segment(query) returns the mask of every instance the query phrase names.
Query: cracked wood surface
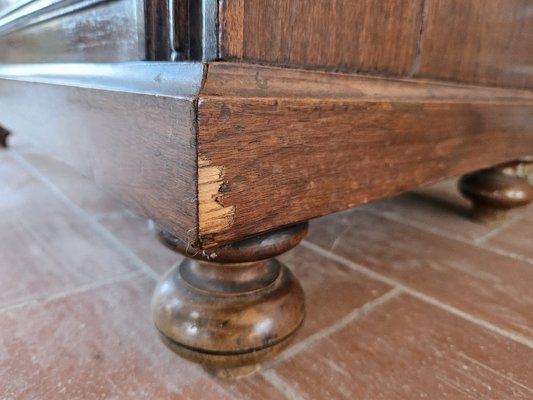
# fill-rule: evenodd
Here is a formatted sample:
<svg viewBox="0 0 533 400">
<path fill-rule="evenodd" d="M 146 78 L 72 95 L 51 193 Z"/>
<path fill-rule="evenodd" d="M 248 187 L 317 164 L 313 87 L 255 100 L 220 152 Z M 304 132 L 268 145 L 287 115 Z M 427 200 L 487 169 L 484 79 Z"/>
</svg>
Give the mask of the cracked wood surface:
<svg viewBox="0 0 533 400">
<path fill-rule="evenodd" d="M 198 158 L 198 185 L 199 221 L 200 241 L 209 240 L 208 238 L 220 232 L 231 228 L 235 209 L 233 206 L 225 207 L 222 200 L 225 185 L 224 178 L 224 167 L 220 166 L 212 166 L 208 159 Z"/>
</svg>

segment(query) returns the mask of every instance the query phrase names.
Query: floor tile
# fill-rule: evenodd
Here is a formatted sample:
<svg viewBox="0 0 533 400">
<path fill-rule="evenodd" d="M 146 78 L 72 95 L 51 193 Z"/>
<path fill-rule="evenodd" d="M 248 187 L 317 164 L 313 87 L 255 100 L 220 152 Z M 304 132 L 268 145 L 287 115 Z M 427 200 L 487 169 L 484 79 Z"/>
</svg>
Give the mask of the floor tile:
<svg viewBox="0 0 533 400">
<path fill-rule="evenodd" d="M 452 180 L 388 199 L 378 201 L 365 206 L 370 209 L 392 218 L 397 218 L 434 229 L 455 237 L 471 240 L 479 239 L 492 231 L 494 227 L 484 225 L 471 219 L 469 215 L 471 206 L 469 202 L 460 195 L 456 187 L 456 181 Z"/>
<path fill-rule="evenodd" d="M 367 277 L 341 264 L 316 254 L 301 246 L 281 256 L 280 260 L 288 266 L 299 280 L 304 290 L 306 297 L 306 320 L 294 342 L 296 343 L 336 322 L 352 311 L 381 296 L 390 290 L 390 286 Z"/>
<path fill-rule="evenodd" d="M 17 303 L 119 274 L 135 270 L 131 264 L 104 241 L 81 220 L 54 197 L 49 190 L 23 170 L 14 162 L 4 157 L 0 165 L 0 176 L 4 177 L 0 188 L 0 308 Z"/>
<path fill-rule="evenodd" d="M 123 244 L 128 248 L 147 265 L 160 275 L 166 273 L 170 268 L 185 258 L 182 255 L 167 248 L 161 243 L 157 239 L 149 222 L 146 218 L 139 217 L 128 211 L 98 218 L 98 222 L 101 224 L 119 240 Z"/>
<path fill-rule="evenodd" d="M 484 243 L 484 246 L 503 250 L 533 260 L 533 212 L 529 212 L 524 214 L 520 219 L 498 231 L 497 233 Z M 529 208 L 533 211 L 533 206 Z"/>
<path fill-rule="evenodd" d="M 415 289 L 499 326 L 533 338 L 533 292 L 530 287 L 533 280 L 533 265 L 508 257 L 502 256 L 476 246 L 434 235 L 388 219 L 361 210 L 354 210 L 349 213 L 330 216 L 316 221 L 317 229 L 311 230 L 309 240 L 322 247 Z"/>
<path fill-rule="evenodd" d="M 214 379 L 197 366 L 178 357 L 160 343 L 149 318 L 149 306 L 154 280 L 124 274 L 140 271 L 87 223 L 91 217 L 141 260 L 160 275 L 183 257 L 165 248 L 155 238 L 146 220 L 135 216 L 103 190 L 75 172 L 14 137 L 14 149 L 86 213 L 82 215 L 71 212 L 49 188 L 26 172 L 8 151 L 0 151 L 0 399 L 259 399 L 274 400 L 288 398 L 260 375 L 230 383 Z M 301 245 L 280 257 L 300 280 L 306 294 L 307 318 L 294 343 L 293 352 L 304 350 L 290 358 L 278 358 L 276 373 L 289 384 L 287 391 L 308 399 L 409 399 L 413 398 L 488 399 L 533 399 L 533 350 L 404 294 L 388 301 L 329 336 L 322 336 L 354 311 L 389 293 L 392 287 Z M 511 223 L 500 227 L 487 227 L 466 218 L 470 204 L 457 193 L 455 181 L 449 181 L 313 221 L 308 238 L 312 243 L 394 280 L 481 319 L 528 338 L 533 338 L 533 294 L 530 289 L 533 278 L 533 264 L 496 254 L 493 250 L 533 258 L 533 206 L 519 211 Z M 484 239 L 485 249 L 468 243 Z M 115 277 L 114 283 L 97 283 Z M 442 232 L 444 236 L 431 234 L 427 230 Z M 20 303 L 38 298 L 40 302 Z"/>
<path fill-rule="evenodd" d="M 306 399 L 371 399 L 375 400 L 434 399 L 533 399 L 533 350 L 489 332 L 475 325 L 407 296 L 402 296 L 382 305 L 364 318 L 349 325 L 286 362 L 277 368 L 277 373 Z"/>
<path fill-rule="evenodd" d="M 198 367 L 176 356 L 159 341 L 149 318 L 149 301 L 155 283 L 146 279 L 134 279 L 37 305 L 0 313 L 0 367 L 2 382 L 0 389 L 0 398 L 5 399 L 73 400 L 112 399 L 254 399 L 283 399 L 282 395 L 275 388 L 258 376 L 231 383 L 213 379 Z"/>
<path fill-rule="evenodd" d="M 35 168 L 50 181 L 68 198 L 74 203 L 90 215 L 105 215 L 119 211 L 124 210 L 124 205 L 115 198 L 87 178 L 78 173 L 65 164 L 52 158 L 46 154 L 33 150 L 25 150 L 20 153 L 23 159 L 25 160 Z"/>
<path fill-rule="evenodd" d="M 158 273 L 163 274 L 172 266 L 184 258 L 182 256 L 166 248 L 155 239 L 153 231 L 148 227 L 148 219 L 137 216 L 111 195 L 85 177 L 79 174 L 64 164 L 53 159 L 49 156 L 34 149 L 27 150 L 26 146 L 22 154 L 23 158 L 54 184 L 64 195 L 72 201 L 91 217 L 98 221 L 144 262 Z"/>
</svg>

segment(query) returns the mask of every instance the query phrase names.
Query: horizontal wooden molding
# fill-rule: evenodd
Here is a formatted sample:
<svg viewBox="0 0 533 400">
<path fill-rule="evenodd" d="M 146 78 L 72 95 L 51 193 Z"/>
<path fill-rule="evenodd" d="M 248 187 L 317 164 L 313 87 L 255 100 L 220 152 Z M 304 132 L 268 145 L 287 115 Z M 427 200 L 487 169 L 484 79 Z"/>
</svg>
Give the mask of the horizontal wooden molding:
<svg viewBox="0 0 533 400">
<path fill-rule="evenodd" d="M 337 73 L 236 63 L 219 62 L 210 64 L 208 76 L 202 91 L 202 96 L 250 97 L 271 98 L 281 97 L 286 98 L 300 98 L 369 100 L 450 101 L 507 101 L 528 102 L 533 101 L 533 91 L 460 84 L 439 81 L 404 78 L 399 79 L 367 76 L 354 74 Z"/>
</svg>

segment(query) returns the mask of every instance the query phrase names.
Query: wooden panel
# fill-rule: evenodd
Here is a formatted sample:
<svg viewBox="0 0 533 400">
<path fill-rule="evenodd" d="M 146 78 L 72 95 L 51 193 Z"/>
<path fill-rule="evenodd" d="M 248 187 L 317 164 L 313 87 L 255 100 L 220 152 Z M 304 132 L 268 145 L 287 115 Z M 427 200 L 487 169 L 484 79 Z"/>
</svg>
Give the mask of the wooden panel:
<svg viewBox="0 0 533 400">
<path fill-rule="evenodd" d="M 427 0 L 427 13 L 418 76 L 521 88 L 533 88 L 533 0 Z"/>
<path fill-rule="evenodd" d="M 145 58 L 144 25 L 142 18 L 142 2 L 135 0 L 59 0 L 51 1 L 41 0 L 14 2 L 9 3 L 4 0 L 4 7 L 0 19 L 0 63 L 59 62 L 79 62 L 83 61 L 100 62 L 114 62 L 140 60 Z M 17 8 L 17 4 L 26 4 Z"/>
<path fill-rule="evenodd" d="M 317 0 L 313 1 L 303 0 L 222 0 L 220 18 L 221 55 L 223 59 L 240 59 L 287 65 L 316 66 L 339 70 L 360 71 L 405 74 L 411 70 L 415 52 L 420 25 L 421 5 L 419 1 L 401 0 Z"/>
<path fill-rule="evenodd" d="M 178 237 L 188 243 L 196 243 L 197 218 L 196 191 L 197 186 L 196 139 L 194 97 L 199 88 L 203 72 L 200 64 L 144 64 L 139 68 L 126 68 L 122 66 L 93 66 L 93 75 L 87 70 L 88 66 L 80 66 L 80 74 L 87 79 L 76 84 L 76 76 L 65 76 L 61 85 L 59 77 L 62 70 L 58 68 L 55 80 L 38 73 L 40 66 L 0 68 L 0 76 L 9 77 L 0 80 L 0 123 L 17 135 L 21 135 L 50 150 L 63 160 L 108 189 L 140 213 L 154 220 Z M 24 73 L 28 68 L 37 71 L 33 76 Z M 91 81 L 93 87 L 82 87 Z M 97 82 L 99 75 L 101 80 L 100 88 Z"/>
<path fill-rule="evenodd" d="M 212 64 L 209 69 L 208 77 L 199 101 L 198 131 L 199 179 L 199 226 L 201 243 L 207 247 L 354 206 L 430 183 L 533 153 L 533 93 L 512 90 L 473 88 L 410 80 L 402 81 L 251 66 Z"/>
<path fill-rule="evenodd" d="M 168 7 L 169 2 L 157 0 L 145 0 L 145 16 L 144 14 L 145 25 L 146 59 L 155 61 L 162 60 L 171 60 L 173 49 L 179 48 L 179 44 L 175 47 L 172 39 L 170 23 L 173 20 L 170 18 L 171 14 Z M 176 0 L 176 8 L 179 10 L 184 2 L 180 0 Z M 185 22 L 188 16 L 187 10 L 182 10 Z"/>
<path fill-rule="evenodd" d="M 157 0 L 145 0 L 145 13 L 144 17 L 145 23 L 146 58 L 150 60 L 164 60 L 181 61 L 191 59 L 191 43 L 195 33 L 194 25 L 191 17 L 189 0 L 173 0 L 173 2 Z"/>
</svg>

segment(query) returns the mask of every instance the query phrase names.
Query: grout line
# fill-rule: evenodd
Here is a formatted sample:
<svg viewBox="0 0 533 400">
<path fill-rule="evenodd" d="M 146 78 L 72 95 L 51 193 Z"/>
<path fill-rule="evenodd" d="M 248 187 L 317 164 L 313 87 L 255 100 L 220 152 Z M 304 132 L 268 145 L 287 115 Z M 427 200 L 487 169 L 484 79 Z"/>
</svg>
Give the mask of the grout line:
<svg viewBox="0 0 533 400">
<path fill-rule="evenodd" d="M 418 71 L 420 62 L 420 58 L 423 40 L 424 34 L 425 26 L 427 11 L 427 0 L 420 0 L 420 21 L 415 50 L 412 66 L 410 71 L 408 75 L 410 77 L 414 77 Z"/>
<path fill-rule="evenodd" d="M 395 286 L 402 291 L 422 301 L 435 306 L 441 309 L 495 333 L 533 349 L 533 340 L 527 338 L 519 334 L 508 331 L 480 318 L 474 316 L 452 306 L 442 302 L 434 297 L 424 294 L 401 283 L 393 279 L 382 275 L 366 267 L 351 261 L 339 255 L 330 253 L 321 247 L 304 239 L 300 244 L 306 248 L 313 251 L 318 254 L 329 258 L 349 267 L 374 279 L 390 285 Z"/>
<path fill-rule="evenodd" d="M 287 349 L 273 360 L 264 366 L 268 369 L 276 368 L 280 364 L 288 359 L 293 357 L 299 353 L 308 349 L 323 339 L 335 333 L 352 323 L 360 320 L 366 316 L 372 311 L 400 295 L 403 291 L 398 287 L 394 287 L 383 295 L 373 300 L 354 310 L 345 316 L 329 326 L 319 331 Z"/>
<path fill-rule="evenodd" d="M 59 189 L 44 175 L 18 153 L 10 148 L 10 155 L 31 174 L 51 190 L 58 199 L 78 217 L 90 227 L 131 263 L 149 277 L 156 281 L 160 280 L 160 276 L 139 258 L 134 253 L 97 221 L 88 216 L 85 212 Z"/>
<path fill-rule="evenodd" d="M 275 371 L 271 370 L 259 372 L 265 379 L 267 381 L 271 384 L 282 393 L 287 400 L 303 400 L 303 399 L 292 386 L 279 376 Z"/>
<path fill-rule="evenodd" d="M 509 218 L 501 224 L 490 231 L 484 235 L 473 240 L 474 244 L 480 246 L 484 245 L 487 241 L 520 220 L 524 216 L 520 215 L 515 215 Z"/>
<path fill-rule="evenodd" d="M 474 243 L 457 235 L 455 235 L 446 231 L 423 224 L 412 220 L 397 216 L 387 212 L 381 212 L 376 210 L 370 209 L 366 209 L 365 211 L 376 216 L 380 217 L 406 225 L 416 228 L 420 230 L 440 236 L 445 238 L 451 240 L 463 243 L 463 244 L 474 245 Z"/>
<path fill-rule="evenodd" d="M 328 251 L 304 239 L 301 245 L 319 254 L 328 257 L 372 278 L 396 287 L 384 295 L 354 311 L 332 325 L 320 331 L 285 351 L 281 356 L 268 365 L 269 368 L 275 367 L 287 359 L 312 346 L 322 339 L 341 329 L 348 324 L 366 316 L 371 310 L 404 292 L 414 297 L 491 331 L 533 349 L 533 341 L 518 334 L 502 329 L 484 320 L 471 315 L 456 308 L 406 286 L 390 278 L 384 276 L 334 253 Z M 156 281 L 161 277 L 141 260 L 128 248 L 99 223 L 91 218 L 76 204 L 71 200 L 44 175 L 18 153 L 11 148 L 9 154 L 30 173 L 53 192 L 68 208 L 115 248 L 144 274 Z M 484 240 L 471 242 L 459 237 L 437 229 L 405 219 L 371 210 L 366 210 L 370 213 L 452 240 L 482 248 L 500 255 L 527 262 L 533 264 L 533 260 L 510 252 L 483 246 Z M 136 276 L 138 272 L 128 272 L 117 276 L 74 288 L 61 291 L 22 302 L 0 307 L 0 312 L 14 309 L 39 302 L 45 302 L 79 293 L 111 283 Z M 272 371 L 267 371 L 263 373 L 267 380 L 277 382 L 291 391 L 290 387 Z M 267 379 L 267 372 L 273 374 Z M 491 231 L 483 239 L 490 235 Z"/>
<path fill-rule="evenodd" d="M 39 304 L 44 304 L 51 301 L 67 297 L 76 294 L 81 293 L 104 286 L 122 281 L 125 281 L 142 275 L 142 271 L 134 271 L 119 274 L 114 276 L 92 282 L 46 294 L 40 295 L 32 298 L 9 304 L 0 307 L 0 313 L 18 309 L 32 305 Z"/>
<path fill-rule="evenodd" d="M 483 243 L 477 244 L 475 240 L 469 240 L 464 238 L 436 228 L 401 217 L 387 213 L 383 213 L 370 209 L 366 209 L 365 212 L 393 221 L 418 229 L 422 231 L 434 234 L 441 237 L 485 250 L 492 253 L 524 262 L 533 265 L 533 259 L 521 255 L 496 248 L 487 246 L 487 244 Z"/>
<path fill-rule="evenodd" d="M 533 265 L 533 259 L 530 258 L 525 256 L 500 249 L 499 248 L 487 247 L 488 246 L 484 244 L 478 247 L 480 248 L 489 251 L 502 256 L 510 258 Z"/>
<path fill-rule="evenodd" d="M 474 316 L 468 313 L 442 302 L 432 297 L 409 288 L 404 288 L 405 292 L 429 304 L 431 304 L 441 309 L 464 319 L 485 329 L 519 343 L 525 346 L 533 349 L 533 341 L 530 339 L 514 332 L 508 331 L 480 318 Z"/>
</svg>

